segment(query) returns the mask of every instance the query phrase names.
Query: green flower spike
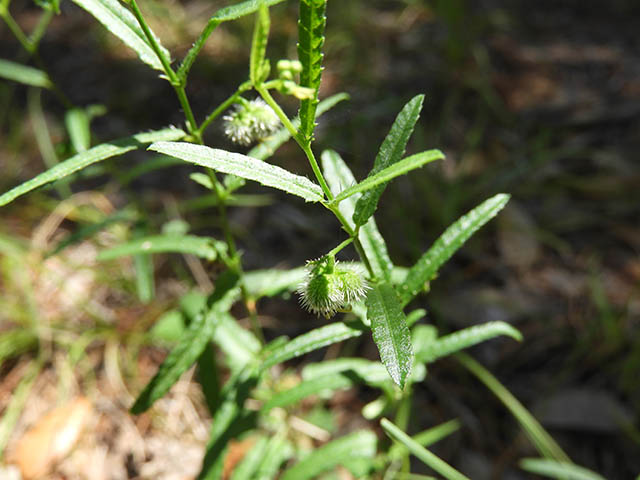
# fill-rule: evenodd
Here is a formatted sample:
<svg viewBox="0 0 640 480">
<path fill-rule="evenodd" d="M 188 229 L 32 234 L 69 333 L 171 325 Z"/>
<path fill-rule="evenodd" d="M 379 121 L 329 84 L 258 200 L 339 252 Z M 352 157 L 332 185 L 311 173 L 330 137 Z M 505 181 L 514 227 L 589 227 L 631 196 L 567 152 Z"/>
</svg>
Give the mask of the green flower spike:
<svg viewBox="0 0 640 480">
<path fill-rule="evenodd" d="M 298 288 L 298 292 L 301 296 L 301 304 L 309 311 L 329 318 L 339 311 L 348 308 L 351 303 L 361 300 L 365 295 L 369 287 L 359 266 L 352 263 L 338 263 L 333 256 L 325 256 L 319 259 L 307 262 L 307 276 Z"/>
</svg>

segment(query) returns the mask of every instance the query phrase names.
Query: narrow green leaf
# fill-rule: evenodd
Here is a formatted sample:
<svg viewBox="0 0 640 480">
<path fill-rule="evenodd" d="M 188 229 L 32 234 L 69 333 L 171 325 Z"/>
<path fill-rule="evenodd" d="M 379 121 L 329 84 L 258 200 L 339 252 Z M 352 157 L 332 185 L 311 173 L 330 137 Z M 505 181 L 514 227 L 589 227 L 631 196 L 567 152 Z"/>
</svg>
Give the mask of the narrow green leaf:
<svg viewBox="0 0 640 480">
<path fill-rule="evenodd" d="M 250 59 L 250 79 L 253 85 L 258 85 L 264 81 L 264 65 L 268 38 L 270 26 L 270 20 L 268 7 L 262 3 L 259 8 L 256 15 L 256 21 L 254 29 Z"/>
<path fill-rule="evenodd" d="M 155 288 L 154 267 L 151 255 L 143 254 L 138 254 L 133 257 L 134 268 L 135 272 L 136 288 L 138 298 L 143 304 L 147 304 L 151 302 L 155 295 Z"/>
<path fill-rule="evenodd" d="M 265 358 L 261 364 L 261 369 L 267 369 L 277 364 L 300 356 L 311 351 L 351 338 L 362 335 L 363 330 L 357 326 L 350 326 L 341 322 L 336 322 L 310 331 L 295 338 L 279 348 L 273 351 Z"/>
<path fill-rule="evenodd" d="M 297 288 L 307 275 L 307 270 L 303 267 L 289 270 L 278 270 L 274 269 L 250 271 L 245 273 L 243 279 L 247 292 L 252 298 L 257 299 L 264 297 L 271 297 L 284 292 L 293 292 Z"/>
<path fill-rule="evenodd" d="M 8 60 L 0 59 L 0 78 L 1 78 L 36 87 L 45 88 L 52 88 L 52 83 L 46 72 L 32 67 L 13 62 Z"/>
<path fill-rule="evenodd" d="M 365 192 L 381 184 L 386 183 L 395 177 L 403 175 L 426 164 L 436 160 L 444 159 L 444 154 L 438 150 L 431 150 L 419 153 L 406 158 L 369 176 L 363 181 L 344 190 L 340 194 L 336 196 L 332 203 L 337 204 L 347 198 L 357 193 Z"/>
<path fill-rule="evenodd" d="M 161 155 L 157 155 L 152 158 L 148 158 L 143 162 L 129 168 L 124 172 L 117 172 L 120 174 L 119 181 L 122 186 L 125 186 L 144 174 L 157 170 L 166 168 L 178 165 L 182 165 L 182 161 L 178 159 Z"/>
<path fill-rule="evenodd" d="M 299 112 L 300 124 L 299 133 L 305 143 L 311 142 L 315 123 L 315 112 L 318 102 L 318 91 L 321 80 L 323 53 L 324 33 L 326 22 L 325 12 L 326 8 L 326 0 L 300 0 L 299 5 L 298 38 L 298 56 L 303 68 L 300 77 L 300 86 L 314 89 L 314 95 L 312 99 L 301 100 Z"/>
<path fill-rule="evenodd" d="M 302 378 L 305 380 L 313 380 L 322 377 L 326 378 L 338 374 L 351 371 L 363 380 L 362 381 L 370 385 L 378 384 L 389 380 L 386 368 L 379 362 L 375 362 L 360 358 L 342 358 L 314 363 L 305 366 L 302 372 Z"/>
<path fill-rule="evenodd" d="M 100 252 L 97 258 L 100 261 L 111 260 L 120 257 L 134 255 L 142 253 L 146 254 L 161 253 L 178 253 L 194 255 L 211 261 L 215 260 L 218 256 L 220 249 L 226 249 L 226 245 L 208 237 L 202 237 L 191 235 L 156 235 L 142 237 L 134 240 Z"/>
<path fill-rule="evenodd" d="M 292 467 L 286 470 L 279 479 L 284 480 L 305 480 L 315 478 L 320 474 L 334 468 L 339 465 L 343 465 L 356 457 L 372 459 L 375 456 L 377 448 L 377 440 L 376 436 L 373 432 L 366 430 L 360 430 L 336 439 L 314 450 L 308 455 Z"/>
<path fill-rule="evenodd" d="M 224 173 L 231 174 L 269 186 L 303 198 L 307 201 L 316 202 L 323 200 L 323 193 L 321 187 L 305 177 L 296 175 L 282 168 L 240 154 L 182 142 L 167 142 L 161 141 L 151 145 L 148 149 L 181 159 L 187 162 L 210 168 Z"/>
<path fill-rule="evenodd" d="M 424 95 L 418 95 L 408 102 L 397 116 L 389 132 L 382 143 L 369 176 L 372 176 L 402 159 L 409 139 L 418 120 L 424 99 Z M 358 225 L 363 225 L 373 214 L 377 207 L 378 202 L 387 184 L 381 184 L 376 187 L 364 193 L 357 203 L 353 217 L 354 222 Z"/>
<path fill-rule="evenodd" d="M 461 421 L 454 419 L 423 431 L 411 437 L 415 442 L 424 447 L 427 447 L 445 438 L 461 428 Z M 406 450 L 402 444 L 397 443 L 391 447 L 388 454 L 390 458 L 399 459 L 403 457 Z"/>
<path fill-rule="evenodd" d="M 519 331 L 507 323 L 500 321 L 495 321 L 479 325 L 470 327 L 435 339 L 431 342 L 422 345 L 421 349 L 416 349 L 416 361 L 429 363 L 446 356 L 498 336 L 503 335 L 509 336 L 518 341 L 522 341 L 522 336 Z"/>
<path fill-rule="evenodd" d="M 444 477 L 449 480 L 468 480 L 470 479 L 452 467 L 418 443 L 387 419 L 383 418 L 381 421 L 381 425 L 387 435 L 395 441 L 404 445 L 410 452 L 435 471 Z"/>
<path fill-rule="evenodd" d="M 255 480 L 272 480 L 276 478 L 282 464 L 293 455 L 293 448 L 287 437 L 287 431 L 281 428 L 270 440 L 263 458 L 259 466 L 255 475 Z"/>
<path fill-rule="evenodd" d="M 386 244 L 376 225 L 375 218 L 371 217 L 360 229 L 359 238 L 376 276 L 387 281 L 391 281 L 391 273 L 393 269 L 393 265 L 388 253 Z M 333 194 L 337 195 L 346 188 L 356 184 L 356 181 L 351 171 L 344 161 L 336 151 L 328 150 L 323 152 L 321 158 L 324 174 L 328 184 Z M 356 203 L 361 194 L 357 194 L 339 203 L 339 209 L 352 228 L 356 228 L 351 219 L 352 219 Z"/>
<path fill-rule="evenodd" d="M 460 363 L 486 386 L 510 411 L 523 428 L 525 433 L 529 438 L 540 454 L 548 459 L 562 462 L 571 463 L 570 459 L 562 449 L 526 408 L 499 382 L 495 376 L 474 359 L 470 356 L 464 353 L 458 353 L 454 356 Z"/>
<path fill-rule="evenodd" d="M 253 333 L 239 325 L 235 318 L 227 313 L 221 314 L 220 322 L 214 336 L 213 340 L 226 355 L 228 366 L 233 370 L 237 370 L 243 368 L 255 359 L 260 351 L 260 343 Z"/>
<path fill-rule="evenodd" d="M 74 150 L 78 153 L 85 151 L 90 147 L 91 134 L 90 133 L 90 119 L 87 113 L 84 109 L 74 108 L 67 111 L 65 115 L 65 124 Z"/>
<path fill-rule="evenodd" d="M 155 69 L 164 72 L 163 66 L 149 43 L 144 33 L 133 14 L 128 10 L 117 0 L 72 0 L 72 1 L 95 17 L 98 21 L 104 25 L 106 29 L 119 38 L 125 44 L 136 52 L 141 60 Z M 160 40 L 154 35 L 157 43 L 166 58 L 170 58 L 169 52 L 160 44 Z"/>
<path fill-rule="evenodd" d="M 251 149 L 246 155 L 261 160 L 265 160 L 272 156 L 279 147 L 291 138 L 291 134 L 286 127 L 282 128 Z M 331 96 L 325 99 L 318 104 L 316 112 L 316 119 L 340 102 L 348 99 L 349 95 L 345 93 L 340 93 Z M 300 119 L 297 117 L 292 120 L 293 128 L 298 129 L 300 125 Z"/>
<path fill-rule="evenodd" d="M 373 285 L 366 298 L 367 317 L 370 321 L 374 340 L 380 353 L 381 360 L 393 380 L 400 388 L 404 388 L 405 382 L 410 373 L 413 362 L 413 354 L 410 337 L 410 333 L 397 295 L 392 285 L 388 283 L 381 283 Z"/>
<path fill-rule="evenodd" d="M 211 18 L 219 22 L 223 22 L 237 19 L 256 12 L 260 7 L 262 5 L 269 7 L 284 1 L 285 0 L 246 0 L 223 8 L 217 11 Z"/>
<path fill-rule="evenodd" d="M 246 453 L 241 461 L 235 466 L 231 475 L 230 480 L 252 480 L 262 461 L 264 459 L 267 448 L 269 442 L 267 438 L 268 437 L 260 436 Z"/>
<path fill-rule="evenodd" d="M 445 231 L 409 271 L 404 282 L 398 289 L 403 305 L 407 304 L 424 288 L 425 284 L 432 280 L 441 266 L 480 228 L 495 216 L 506 204 L 511 196 L 504 194 L 498 194 L 484 202 L 460 218 Z"/>
<path fill-rule="evenodd" d="M 65 177 L 90 165 L 135 149 L 152 142 L 160 140 L 176 140 L 185 136 L 184 131 L 174 128 L 138 134 L 132 136 L 96 146 L 84 152 L 78 154 L 58 164 L 46 171 L 16 187 L 0 196 L 0 206 L 6 205 L 18 197 L 46 184 Z"/>
<path fill-rule="evenodd" d="M 236 286 L 239 278 L 230 272 L 225 272 L 217 281 L 215 290 L 208 300 L 206 309 L 196 316 L 191 322 L 178 343 L 160 366 L 156 374 L 140 394 L 131 408 L 131 413 L 138 414 L 148 409 L 155 401 L 163 396 L 187 369 L 193 365 L 211 339 L 220 320 L 221 313 L 226 312 L 237 297 L 239 290 Z"/>
<path fill-rule="evenodd" d="M 269 399 L 263 406 L 261 410 L 263 414 L 274 408 L 278 407 L 283 408 L 295 404 L 312 395 L 328 395 L 338 390 L 344 390 L 365 382 L 362 378 L 352 371 L 346 371 L 341 373 L 314 378 L 310 380 L 304 380 L 299 384 L 285 391 L 274 394 Z"/>
<path fill-rule="evenodd" d="M 531 458 L 526 458 L 519 461 L 521 468 L 531 473 L 560 480 L 605 480 L 605 478 L 599 474 L 590 470 L 572 463 L 555 461 L 554 460 Z"/>
</svg>

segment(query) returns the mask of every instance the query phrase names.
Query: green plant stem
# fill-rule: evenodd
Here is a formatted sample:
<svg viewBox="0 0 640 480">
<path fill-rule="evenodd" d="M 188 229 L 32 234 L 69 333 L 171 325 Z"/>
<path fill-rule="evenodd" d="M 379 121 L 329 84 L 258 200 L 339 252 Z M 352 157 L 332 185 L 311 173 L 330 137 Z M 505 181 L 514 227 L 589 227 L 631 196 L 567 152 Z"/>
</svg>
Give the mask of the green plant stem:
<svg viewBox="0 0 640 480">
<path fill-rule="evenodd" d="M 205 130 L 219 115 L 236 102 L 242 93 L 251 88 L 251 83 L 247 81 L 241 84 L 235 92 L 208 115 L 197 130 L 200 136 Z"/>
<path fill-rule="evenodd" d="M 406 431 L 408 427 L 410 418 L 412 398 L 411 393 L 411 385 L 409 384 L 403 392 L 396 412 L 395 423 L 402 431 Z M 409 451 L 405 449 L 402 459 L 402 471 L 407 474 L 410 470 Z"/>
<path fill-rule="evenodd" d="M 185 85 L 187 75 L 190 69 L 206 41 L 211 34 L 220 23 L 219 21 L 211 19 L 209 21 L 183 60 L 178 70 L 177 75 L 181 83 Z"/>
<path fill-rule="evenodd" d="M 171 67 L 170 60 L 161 49 L 144 18 L 135 0 L 129 0 L 133 13 L 137 20 L 151 46 L 162 65 L 166 75 L 170 83 L 174 89 L 184 112 L 186 119 L 187 130 L 193 136 L 197 143 L 202 143 L 201 135 L 187 96 L 184 86 L 184 82 L 180 80 Z"/>
<path fill-rule="evenodd" d="M 35 50 L 35 45 L 29 40 L 15 20 L 13 18 L 8 9 L 8 6 L 2 5 L 0 7 L 0 15 L 7 25 L 9 29 L 25 50 L 30 54 L 34 54 Z"/>
<path fill-rule="evenodd" d="M 338 253 L 345 247 L 351 243 L 353 242 L 353 237 L 351 237 L 342 242 L 328 253 L 327 255 L 330 256 L 334 256 Z"/>
</svg>

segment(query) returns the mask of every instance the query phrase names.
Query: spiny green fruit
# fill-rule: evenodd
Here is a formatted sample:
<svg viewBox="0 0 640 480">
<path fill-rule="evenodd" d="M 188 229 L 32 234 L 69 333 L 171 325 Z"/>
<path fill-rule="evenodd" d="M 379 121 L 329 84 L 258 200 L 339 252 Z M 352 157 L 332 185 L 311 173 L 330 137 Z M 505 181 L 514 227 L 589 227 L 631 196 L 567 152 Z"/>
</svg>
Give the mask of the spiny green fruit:
<svg viewBox="0 0 640 480">
<path fill-rule="evenodd" d="M 259 97 L 250 101 L 243 99 L 235 105 L 234 110 L 223 117 L 225 134 L 234 142 L 243 145 L 248 145 L 255 141 L 271 135 L 280 126 L 280 122 L 274 111 Z"/>
<path fill-rule="evenodd" d="M 325 256 L 319 259 L 307 262 L 307 273 L 306 277 L 299 287 L 298 292 L 301 296 L 301 304 L 312 313 L 321 314 L 327 318 L 331 317 L 338 311 L 346 308 L 352 303 L 361 300 L 365 295 L 369 287 L 359 266 L 353 263 L 338 263 L 333 256 Z"/>
</svg>

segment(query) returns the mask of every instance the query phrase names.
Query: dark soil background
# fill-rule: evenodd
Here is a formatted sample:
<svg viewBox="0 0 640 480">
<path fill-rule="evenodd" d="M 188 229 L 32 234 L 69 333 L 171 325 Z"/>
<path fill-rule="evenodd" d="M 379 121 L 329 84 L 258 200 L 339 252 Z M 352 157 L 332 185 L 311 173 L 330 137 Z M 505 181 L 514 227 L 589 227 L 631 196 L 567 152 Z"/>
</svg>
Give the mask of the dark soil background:
<svg viewBox="0 0 640 480">
<path fill-rule="evenodd" d="M 390 1 L 330 0 L 322 96 L 344 91 L 352 97 L 323 117 L 316 133 L 315 152 L 332 147 L 350 164 L 357 178 L 366 176 L 380 144 L 400 108 L 415 94 L 426 93 L 425 105 L 408 153 L 440 147 L 448 160 L 393 182 L 387 190 L 376 217 L 396 265 L 411 265 L 452 221 L 498 191 L 513 194 L 507 209 L 473 238 L 441 271 L 430 292 L 410 306 L 427 308 L 427 320 L 445 332 L 493 320 L 508 321 L 524 333 L 524 343 L 496 339 L 471 351 L 531 410 L 576 463 L 594 469 L 610 479 L 629 479 L 640 473 L 640 161 L 640 3 L 633 1 Z M 171 88 L 103 31 L 84 11 L 64 1 L 61 15 L 54 19 L 40 52 L 53 77 L 75 104 L 103 103 L 109 112 L 93 122 L 93 134 L 100 141 L 181 122 L 182 116 Z M 413 428 L 416 432 L 452 417 L 461 418 L 464 429 L 434 447 L 434 452 L 474 478 L 531 478 L 517 469 L 517 459 L 535 455 L 515 421 L 494 396 L 453 361 L 435 363 L 425 383 L 416 387 Z M 299 265 L 336 244 L 342 237 L 337 224 L 319 209 L 275 195 L 275 204 L 259 209 L 232 209 L 232 221 L 243 249 L 246 269 Z M 195 67 L 187 90 L 198 119 L 227 97 L 245 77 L 252 20 L 226 25 L 215 33 Z M 0 82 L 0 136 L 3 191 L 43 169 L 36 148 L 16 134 L 26 103 L 26 90 Z M 150 3 L 153 28 L 176 58 L 181 58 L 210 13 L 227 2 Z M 124 206 L 132 196 L 151 213 L 150 222 L 163 221 L 163 203 L 169 195 L 179 201 L 203 193 L 188 177 L 189 167 L 175 167 L 140 178 L 129 193 L 114 193 L 114 201 Z M 316 322 L 291 301 L 271 300 L 258 306 L 262 314 L 281 319 L 267 326 L 268 336 L 298 334 Z M 295 1 L 273 8 L 269 58 L 295 57 Z M 302 156 L 292 143 L 282 148 L 272 160 L 300 173 L 311 174 Z M 52 96 L 43 96 L 54 139 L 64 143 L 63 109 Z M 19 47 L 4 26 L 0 27 L 0 57 L 20 60 Z M 37 6 L 16 0 L 10 8 L 22 26 L 32 25 Z M 198 211 L 183 213 L 197 232 L 215 231 L 215 220 Z M 207 135 L 206 144 L 237 150 L 223 136 L 217 123 Z M 74 190 L 101 189 L 110 177 L 103 175 L 74 183 Z M 366 391 L 344 398 L 355 415 L 366 401 Z M 29 212 L 27 199 L 3 212 L 3 219 Z M 114 161 L 121 169 L 145 160 L 143 152 Z M 372 356 L 371 345 L 362 345 L 363 354 Z M 157 275 L 173 275 L 168 267 Z M 284 102 L 292 114 L 296 105 Z"/>
</svg>

